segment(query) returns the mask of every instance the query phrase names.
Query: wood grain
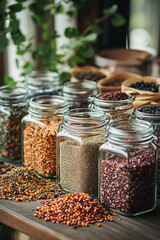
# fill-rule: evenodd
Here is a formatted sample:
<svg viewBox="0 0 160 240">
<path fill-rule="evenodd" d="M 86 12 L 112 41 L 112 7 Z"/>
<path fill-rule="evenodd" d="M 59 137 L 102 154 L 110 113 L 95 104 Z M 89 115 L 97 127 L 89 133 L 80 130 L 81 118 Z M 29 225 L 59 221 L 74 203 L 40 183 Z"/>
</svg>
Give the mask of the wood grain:
<svg viewBox="0 0 160 240">
<path fill-rule="evenodd" d="M 103 222 L 102 227 L 98 227 L 97 224 L 93 224 L 88 227 L 84 228 L 80 228 L 74 229 L 65 225 L 61 224 L 54 224 L 50 222 L 46 222 L 42 219 L 39 219 L 33 216 L 34 213 L 37 206 L 41 205 L 39 201 L 27 203 L 21 202 L 14 202 L 6 200 L 0 200 L 0 222 L 5 224 L 32 237 L 38 240 L 72 240 L 80 240 L 84 239 L 89 240 L 128 240 L 160 240 L 160 203 L 157 207 L 153 212 L 135 217 L 126 217 L 118 215 L 114 217 L 114 222 Z"/>
</svg>

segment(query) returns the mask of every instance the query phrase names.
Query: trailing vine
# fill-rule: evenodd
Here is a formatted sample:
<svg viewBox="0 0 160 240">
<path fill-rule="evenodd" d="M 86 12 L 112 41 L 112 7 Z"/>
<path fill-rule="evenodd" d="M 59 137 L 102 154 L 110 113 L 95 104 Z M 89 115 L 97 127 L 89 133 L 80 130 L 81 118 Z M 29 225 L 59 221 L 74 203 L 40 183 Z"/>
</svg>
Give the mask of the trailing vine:
<svg viewBox="0 0 160 240">
<path fill-rule="evenodd" d="M 86 59 L 94 56 L 94 49 L 92 45 L 97 39 L 98 35 L 102 33 L 102 29 L 99 27 L 100 23 L 111 17 L 112 24 L 117 27 L 122 25 L 125 23 L 125 19 L 121 15 L 117 13 L 118 9 L 117 5 L 114 5 L 107 9 L 103 9 L 103 16 L 88 23 L 86 28 L 80 33 L 77 28 L 67 27 L 64 32 L 66 38 L 70 39 L 70 43 L 60 46 L 61 52 L 60 54 L 57 45 L 57 40 L 61 37 L 56 31 L 53 26 L 53 19 L 56 14 L 66 14 L 71 18 L 75 17 L 75 8 L 78 9 L 83 7 L 85 3 L 85 0 L 61 0 L 57 1 L 53 0 L 40 0 L 33 2 L 25 0 L 17 0 L 12 4 L 8 1 L 5 0 L 0 2 L 0 52 L 3 52 L 11 43 L 15 45 L 17 50 L 16 52 L 23 63 L 21 67 L 17 56 L 16 61 L 17 68 L 21 68 L 21 76 L 24 76 L 34 69 L 36 69 L 39 64 L 42 69 L 59 72 L 58 66 L 66 64 L 70 67 L 73 67 L 78 64 L 85 64 Z M 36 27 L 40 30 L 40 41 L 35 47 L 33 43 L 34 36 L 25 36 L 20 26 L 20 21 L 18 18 L 17 13 L 24 11 L 27 7 L 31 14 L 31 18 Z M 67 72 L 60 71 L 61 80 L 66 81 L 71 75 Z M 7 76 L 6 75 L 5 80 L 6 84 L 17 84 L 11 77 Z M 34 63 L 25 60 L 25 55 L 29 53 Z M 72 4 L 69 10 L 65 10 L 65 4 Z M 66 56 L 66 52 L 70 51 L 71 53 Z"/>
</svg>

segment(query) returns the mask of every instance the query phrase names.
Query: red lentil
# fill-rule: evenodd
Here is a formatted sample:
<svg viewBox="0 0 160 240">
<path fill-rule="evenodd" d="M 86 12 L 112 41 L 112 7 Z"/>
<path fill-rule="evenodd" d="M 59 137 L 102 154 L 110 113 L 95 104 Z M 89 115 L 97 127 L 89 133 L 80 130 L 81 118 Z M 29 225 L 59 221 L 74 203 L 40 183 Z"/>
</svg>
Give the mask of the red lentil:
<svg viewBox="0 0 160 240">
<path fill-rule="evenodd" d="M 0 178 L 0 199 L 6 199 L 16 201 L 34 201 L 37 199 L 47 199 L 56 197 L 64 193 L 58 186 L 44 179 L 43 179 L 35 174 L 34 171 L 27 168 L 21 167 L 16 167 L 13 169 L 11 169 L 11 171 L 4 175 Z"/>
<path fill-rule="evenodd" d="M 98 203 L 97 199 L 94 199 L 87 194 L 83 193 L 69 193 L 69 194 L 62 197 L 61 198 L 47 201 L 42 201 L 43 206 L 41 206 L 37 207 L 36 211 L 37 212 L 33 215 L 39 218 L 43 218 L 46 221 L 50 221 L 53 223 L 63 223 L 69 226 L 73 226 L 73 228 L 80 227 L 85 227 L 89 225 L 87 224 L 90 224 L 98 222 L 102 222 L 105 220 L 109 221 L 113 221 L 113 215 L 117 215 L 114 213 L 109 211 L 104 208 Z"/>
<path fill-rule="evenodd" d="M 116 91 L 112 92 L 108 92 L 103 94 L 101 94 L 97 97 L 102 100 L 110 100 L 115 101 L 124 100 L 128 99 L 128 95 L 124 92 Z"/>
</svg>

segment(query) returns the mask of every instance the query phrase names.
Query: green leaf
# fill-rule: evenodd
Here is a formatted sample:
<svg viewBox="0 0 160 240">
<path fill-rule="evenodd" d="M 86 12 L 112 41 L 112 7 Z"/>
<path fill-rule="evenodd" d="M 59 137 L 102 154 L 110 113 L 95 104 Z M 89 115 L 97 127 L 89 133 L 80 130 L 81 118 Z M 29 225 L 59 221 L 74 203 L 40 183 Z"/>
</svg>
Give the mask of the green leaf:
<svg viewBox="0 0 160 240">
<path fill-rule="evenodd" d="M 50 45 L 53 50 L 57 48 L 57 44 L 55 40 L 52 39 L 50 43 Z"/>
<path fill-rule="evenodd" d="M 44 6 L 44 10 L 49 11 L 47 10 L 51 10 L 55 8 L 55 5 L 53 4 L 46 4 L 48 5 Z"/>
<path fill-rule="evenodd" d="M 16 67 L 19 68 L 19 61 L 20 60 L 16 59 Z"/>
<path fill-rule="evenodd" d="M 98 25 L 94 24 L 90 24 L 89 26 L 90 26 L 92 32 L 96 33 L 97 35 L 102 34 L 103 31 L 102 30 Z"/>
<path fill-rule="evenodd" d="M 70 81 L 71 75 L 69 72 L 62 72 L 60 75 L 60 80 L 62 83 L 63 84 L 68 81 Z"/>
<path fill-rule="evenodd" d="M 111 18 L 111 22 L 113 26 L 118 27 L 124 25 L 126 22 L 125 18 L 120 14 L 116 13 L 118 14 L 116 14 Z"/>
<path fill-rule="evenodd" d="M 23 76 L 24 76 L 29 73 L 33 70 L 33 65 L 31 63 L 27 62 L 23 65 L 23 69 L 26 70 L 20 75 Z"/>
<path fill-rule="evenodd" d="M 43 31 L 42 36 L 42 40 L 46 41 L 47 40 L 50 38 L 50 30 L 49 29 L 45 29 L 47 30 Z"/>
<path fill-rule="evenodd" d="M 56 56 L 57 56 L 55 52 L 51 51 L 48 52 L 43 55 L 43 60 L 44 62 L 49 63 L 53 62 L 56 58 Z"/>
<path fill-rule="evenodd" d="M 103 10 L 103 13 L 106 15 L 112 15 L 116 13 L 118 9 L 118 6 L 115 4 L 113 5 L 109 8 Z"/>
<path fill-rule="evenodd" d="M 23 10 L 23 5 L 20 3 L 15 3 L 17 4 L 13 4 L 9 6 L 9 9 L 13 12 L 19 12 Z"/>
<path fill-rule="evenodd" d="M 97 33 L 91 33 L 85 36 L 80 36 L 79 40 L 86 42 L 95 42 L 97 39 L 97 35 L 98 37 Z"/>
<path fill-rule="evenodd" d="M 4 81 L 4 82 L 6 85 L 10 85 L 14 86 L 18 83 L 16 82 L 15 82 L 13 78 L 9 76 L 5 76 Z"/>
<path fill-rule="evenodd" d="M 17 31 L 19 27 L 19 20 L 17 19 L 13 19 L 15 20 L 10 21 L 9 27 L 14 31 Z"/>
<path fill-rule="evenodd" d="M 8 40 L 4 38 L 0 39 L 0 52 L 3 52 L 6 48 L 8 45 Z"/>
<path fill-rule="evenodd" d="M 80 47 L 82 44 L 80 41 L 75 41 L 73 42 L 72 42 L 68 44 L 65 44 L 60 48 L 65 49 L 63 48 L 68 49 L 72 49 L 70 50 L 75 49 L 76 49 Z"/>
<path fill-rule="evenodd" d="M 37 15 L 34 15 L 31 17 L 33 22 L 38 25 L 42 24 L 41 23 L 41 17 Z"/>
<path fill-rule="evenodd" d="M 16 2 L 21 3 L 28 1 L 26 0 L 16 0 Z"/>
<path fill-rule="evenodd" d="M 73 4 L 74 7 L 80 9 L 78 8 L 82 8 L 84 5 L 86 1 L 87 0 L 70 0 Z"/>
<path fill-rule="evenodd" d="M 71 57 L 69 60 L 70 63 L 73 64 L 79 64 L 77 63 L 81 64 L 84 64 L 85 62 L 84 58 L 81 57 L 76 55 L 76 56 Z"/>
<path fill-rule="evenodd" d="M 0 4 L 0 9 L 1 11 L 5 9 L 6 5 L 6 1 L 1 1 Z"/>
<path fill-rule="evenodd" d="M 74 11 L 67 11 L 66 13 L 69 17 L 73 18 L 71 17 L 74 17 L 75 13 Z"/>
<path fill-rule="evenodd" d="M 18 28 L 18 31 L 14 32 L 11 32 L 11 34 L 13 41 L 15 45 L 18 45 L 25 41 L 25 37 Z"/>
<path fill-rule="evenodd" d="M 86 58 L 90 58 L 94 56 L 94 49 L 90 44 L 86 44 L 86 45 L 80 48 L 79 53 L 82 57 Z"/>
<path fill-rule="evenodd" d="M 66 37 L 70 39 L 71 38 L 76 37 L 78 35 L 78 31 L 77 28 L 71 27 L 67 27 L 69 28 L 66 28 L 64 33 Z"/>
<path fill-rule="evenodd" d="M 56 13 L 61 14 L 63 14 L 65 11 L 64 7 L 61 5 L 59 5 L 56 9 Z"/>
</svg>

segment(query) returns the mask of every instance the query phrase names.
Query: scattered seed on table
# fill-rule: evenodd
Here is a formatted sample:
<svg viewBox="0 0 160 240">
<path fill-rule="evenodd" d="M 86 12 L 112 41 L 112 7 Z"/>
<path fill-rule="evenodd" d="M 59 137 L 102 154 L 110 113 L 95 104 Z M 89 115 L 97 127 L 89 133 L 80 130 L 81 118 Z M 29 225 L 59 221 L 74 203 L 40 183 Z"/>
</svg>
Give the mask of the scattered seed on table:
<svg viewBox="0 0 160 240">
<path fill-rule="evenodd" d="M 42 206 L 37 207 L 36 211 L 37 212 L 33 215 L 39 218 L 43 218 L 46 221 L 50 221 L 53 223 L 63 223 L 74 228 L 81 227 L 86 227 L 90 224 L 95 223 L 106 221 L 113 221 L 113 215 L 117 215 L 113 212 L 111 212 L 102 207 L 98 202 L 97 199 L 93 199 L 89 194 L 81 193 L 70 193 L 58 199 L 57 199 L 46 201 L 42 201 L 40 202 L 44 205 Z"/>
<path fill-rule="evenodd" d="M 57 185 L 50 182 L 44 179 L 43 179 L 35 174 L 34 171 L 27 168 L 21 167 L 15 167 L 15 168 L 11 170 L 11 171 L 4 175 L 0 178 L 0 199 L 6 199 L 16 201 L 34 201 L 38 199 L 47 199 L 56 197 L 64 193 Z"/>
<path fill-rule="evenodd" d="M 1 163 L 0 164 L 0 175 L 6 174 L 6 173 L 10 171 L 15 167 L 13 165 L 9 164 L 4 164 L 3 162 Z"/>
</svg>

